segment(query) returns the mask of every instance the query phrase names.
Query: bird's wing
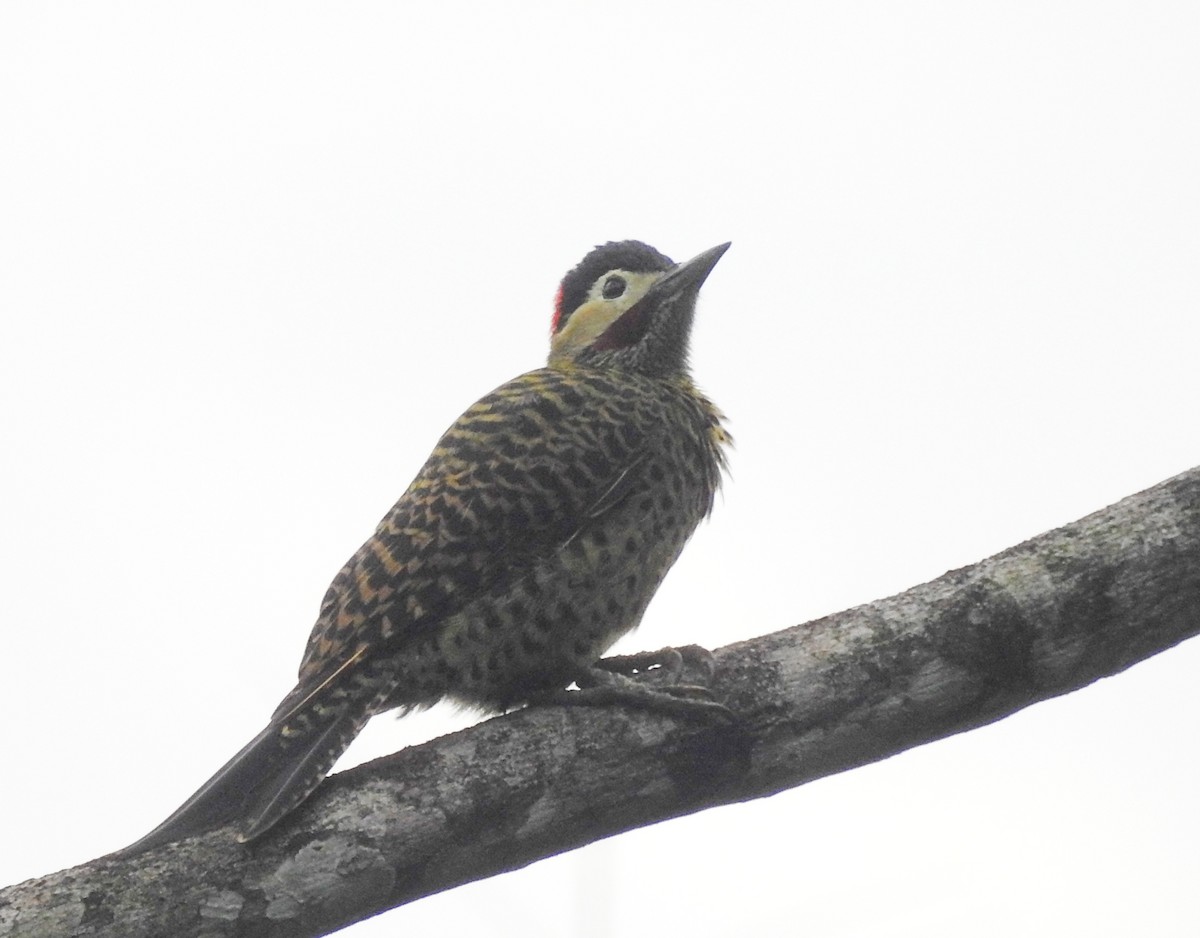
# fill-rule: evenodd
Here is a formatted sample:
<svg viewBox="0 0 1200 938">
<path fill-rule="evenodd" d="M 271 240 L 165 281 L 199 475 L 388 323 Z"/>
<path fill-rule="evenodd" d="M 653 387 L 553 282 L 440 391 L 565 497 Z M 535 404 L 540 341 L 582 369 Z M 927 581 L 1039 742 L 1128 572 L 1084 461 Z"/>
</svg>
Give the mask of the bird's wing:
<svg viewBox="0 0 1200 938">
<path fill-rule="evenodd" d="M 446 432 L 411 486 L 333 581 L 309 641 L 292 703 L 341 665 L 357 648 L 392 648 L 428 631 L 476 598 L 498 590 L 526 573 L 628 497 L 640 483 L 647 449 L 646 421 L 631 419 L 622 410 L 639 406 L 636 398 L 622 402 L 600 376 L 566 375 L 554 369 L 542 369 L 512 380 L 476 403 Z"/>
</svg>

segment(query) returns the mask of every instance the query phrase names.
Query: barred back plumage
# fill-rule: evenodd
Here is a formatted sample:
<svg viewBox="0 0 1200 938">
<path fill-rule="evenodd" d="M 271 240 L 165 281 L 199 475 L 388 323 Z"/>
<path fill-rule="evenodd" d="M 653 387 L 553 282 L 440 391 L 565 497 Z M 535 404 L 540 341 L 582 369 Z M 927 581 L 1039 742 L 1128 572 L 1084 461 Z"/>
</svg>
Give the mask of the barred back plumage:
<svg viewBox="0 0 1200 938">
<path fill-rule="evenodd" d="M 519 376 L 477 401 L 446 431 L 416 479 L 329 586 L 300 667 L 298 681 L 263 731 L 160 827 L 126 850 L 136 851 L 222 824 L 238 821 L 242 840 L 259 836 L 308 796 L 372 715 L 396 708 L 421 708 L 446 697 L 489 710 L 511 707 L 584 679 L 608 646 L 639 623 L 647 605 L 699 522 L 710 512 L 721 479 L 727 435 L 716 407 L 697 391 L 686 371 L 686 342 L 698 289 L 727 244 L 680 266 L 638 241 L 599 247 L 566 277 L 555 317 L 555 347 L 550 366 Z"/>
</svg>

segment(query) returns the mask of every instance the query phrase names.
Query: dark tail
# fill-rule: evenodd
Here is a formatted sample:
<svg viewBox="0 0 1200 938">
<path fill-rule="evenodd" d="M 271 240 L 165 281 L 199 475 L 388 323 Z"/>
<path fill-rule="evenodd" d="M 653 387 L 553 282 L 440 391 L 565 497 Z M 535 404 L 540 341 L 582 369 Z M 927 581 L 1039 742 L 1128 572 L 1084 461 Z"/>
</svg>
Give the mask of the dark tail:
<svg viewBox="0 0 1200 938">
<path fill-rule="evenodd" d="M 132 856 L 161 845 L 237 822 L 239 841 L 245 842 L 261 835 L 302 802 L 318 786 L 366 721 L 359 708 L 343 705 L 327 709 L 318 705 L 299 708 L 273 721 L 226 764 L 166 820 L 141 839 L 116 853 L 121 856 Z"/>
</svg>

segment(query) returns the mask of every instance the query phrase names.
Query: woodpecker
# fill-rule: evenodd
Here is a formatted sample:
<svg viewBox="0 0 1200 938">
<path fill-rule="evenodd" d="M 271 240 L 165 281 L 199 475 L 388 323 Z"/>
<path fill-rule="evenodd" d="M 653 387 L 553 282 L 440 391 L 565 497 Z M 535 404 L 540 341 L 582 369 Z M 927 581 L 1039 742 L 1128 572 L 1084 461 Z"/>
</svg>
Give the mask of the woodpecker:
<svg viewBox="0 0 1200 938">
<path fill-rule="evenodd" d="M 641 241 L 601 244 L 565 275 L 556 294 L 548 365 L 509 381 L 475 403 L 449 427 L 408 489 L 334 579 L 325 596 L 302 659 L 296 686 L 281 702 L 266 727 L 160 826 L 122 852 L 128 855 L 223 825 L 236 824 L 238 840 L 249 841 L 266 832 L 312 793 L 371 716 L 390 710 L 411 711 L 447 698 L 491 712 L 526 703 L 587 703 L 590 690 L 603 699 L 680 712 L 728 711 L 693 688 L 651 690 L 619 682 L 599 658 L 617 639 L 638 625 L 648 604 L 698 524 L 712 509 L 730 440 L 718 409 L 693 385 L 688 366 L 688 346 L 698 291 L 729 244 L 719 245 L 680 265 Z"/>
</svg>

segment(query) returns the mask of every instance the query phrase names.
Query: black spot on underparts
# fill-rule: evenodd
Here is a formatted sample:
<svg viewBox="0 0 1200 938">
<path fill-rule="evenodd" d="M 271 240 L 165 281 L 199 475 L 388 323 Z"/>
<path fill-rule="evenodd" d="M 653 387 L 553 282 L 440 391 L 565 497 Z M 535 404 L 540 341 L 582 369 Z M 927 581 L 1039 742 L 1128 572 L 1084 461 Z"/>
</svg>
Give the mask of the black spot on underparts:
<svg viewBox="0 0 1200 938">
<path fill-rule="evenodd" d="M 596 477 L 602 478 L 611 474 L 611 467 L 604 455 L 596 451 L 590 451 L 583 454 L 583 461 L 588 470 L 592 472 Z"/>
<path fill-rule="evenodd" d="M 584 490 L 592 484 L 592 477 L 585 473 L 581 467 L 571 464 L 566 467 L 563 473 L 571 488 L 578 490 Z"/>
<path fill-rule="evenodd" d="M 523 483 L 525 478 L 523 469 L 515 463 L 510 461 L 497 461 L 494 466 L 495 474 L 504 482 L 513 487 L 520 487 Z"/>
<path fill-rule="evenodd" d="M 568 384 L 562 382 L 554 388 L 561 399 L 564 406 L 569 409 L 578 410 L 584 406 L 585 400 L 582 394 L 577 390 Z"/>
<path fill-rule="evenodd" d="M 462 537 L 474 533 L 475 526 L 465 513 L 461 513 L 457 510 L 448 511 L 444 502 L 438 498 L 436 507 L 440 523 L 446 532 L 455 537 Z"/>
<path fill-rule="evenodd" d="M 516 424 L 516 429 L 519 434 L 527 439 L 531 439 L 541 435 L 542 430 L 539 424 L 530 416 L 523 414 L 518 417 Z"/>
<path fill-rule="evenodd" d="M 390 582 L 391 578 L 387 571 L 381 565 L 377 564 L 369 572 L 367 578 L 367 584 L 368 588 L 375 591 L 379 591 Z"/>
<path fill-rule="evenodd" d="M 539 486 L 543 489 L 552 491 L 557 489 L 558 485 L 558 476 L 547 465 L 539 465 L 532 467 L 529 471 L 529 477 Z"/>
<path fill-rule="evenodd" d="M 556 421 L 560 418 L 562 414 L 561 410 L 555 401 L 548 397 L 540 396 L 534 399 L 533 406 L 535 411 L 546 420 L 551 422 Z"/>
</svg>

